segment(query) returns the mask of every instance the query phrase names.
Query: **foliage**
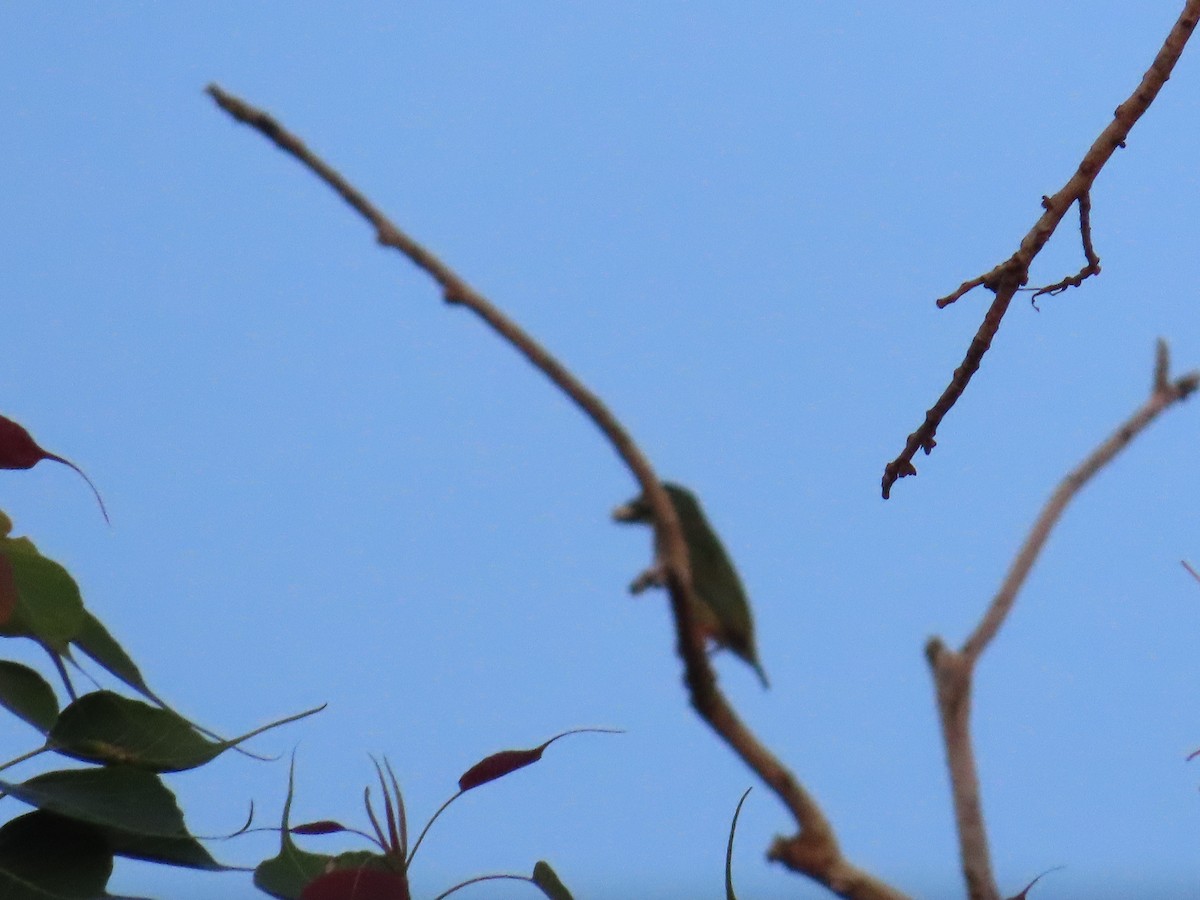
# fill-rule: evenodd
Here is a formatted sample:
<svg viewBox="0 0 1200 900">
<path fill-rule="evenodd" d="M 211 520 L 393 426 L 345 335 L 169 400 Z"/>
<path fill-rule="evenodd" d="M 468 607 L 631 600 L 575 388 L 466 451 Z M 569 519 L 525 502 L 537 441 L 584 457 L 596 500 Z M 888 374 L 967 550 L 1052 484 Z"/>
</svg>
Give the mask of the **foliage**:
<svg viewBox="0 0 1200 900">
<path fill-rule="evenodd" d="M 49 753 L 87 764 L 85 768 L 53 769 L 19 781 L 0 778 L 0 792 L 34 808 L 0 825 L 0 895 L 9 900 L 88 900 L 113 897 L 106 890 L 116 856 L 134 858 L 167 865 L 214 871 L 239 868 L 219 863 L 187 828 L 176 798 L 160 776 L 200 767 L 258 734 L 319 712 L 319 707 L 273 722 L 235 738 L 223 739 L 171 709 L 151 690 L 135 663 L 99 619 L 85 607 L 79 586 L 62 565 L 42 555 L 29 537 L 12 537 L 12 521 L 0 511 L 0 637 L 32 640 L 46 650 L 70 701 L 61 709 L 56 691 L 41 673 L 24 664 L 0 658 L 0 706 L 41 734 L 41 745 L 0 765 L 0 772 Z M 326 821 L 291 827 L 288 822 L 294 786 L 291 773 L 280 828 L 280 852 L 254 868 L 254 883 L 268 895 L 289 900 L 409 900 L 407 869 L 429 826 L 458 796 L 538 761 L 551 743 L 568 734 L 605 729 L 577 729 L 560 734 L 531 749 L 501 751 L 476 763 L 459 778 L 459 790 L 433 816 L 409 852 L 403 798 L 390 765 L 377 769 L 383 800 L 383 826 L 367 792 L 365 804 L 374 835 Z M 40 449 L 21 425 L 0 415 L 0 468 L 27 469 L 44 459 L 67 462 Z M 334 856 L 300 851 L 291 836 L 344 832 L 360 833 L 376 844 L 380 852 L 355 851 Z M 76 665 L 75 648 L 144 700 L 102 688 L 78 696 L 64 664 Z M 530 876 L 483 875 L 450 888 L 441 897 L 469 884 L 499 878 L 528 881 L 551 900 L 570 900 L 571 896 L 548 863 L 539 860 Z"/>
</svg>

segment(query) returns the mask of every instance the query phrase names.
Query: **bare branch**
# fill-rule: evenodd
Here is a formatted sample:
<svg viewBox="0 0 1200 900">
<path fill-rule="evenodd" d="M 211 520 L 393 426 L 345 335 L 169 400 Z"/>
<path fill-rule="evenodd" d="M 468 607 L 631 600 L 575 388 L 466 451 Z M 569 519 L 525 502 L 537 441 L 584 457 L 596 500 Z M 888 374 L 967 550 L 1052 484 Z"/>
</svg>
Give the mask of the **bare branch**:
<svg viewBox="0 0 1200 900">
<path fill-rule="evenodd" d="M 1006 266 L 1001 277 L 995 281 L 996 296 L 969 347 L 962 363 L 954 372 L 950 383 L 934 405 L 928 410 L 921 426 L 908 436 L 904 450 L 897 458 L 886 465 L 882 481 L 882 497 L 888 500 L 892 485 L 900 478 L 918 474 L 912 459 L 920 448 L 927 456 L 936 445 L 935 434 L 943 418 L 955 404 L 979 366 L 984 355 L 988 350 L 1011 300 L 1022 281 L 1021 272 Z"/>
<path fill-rule="evenodd" d="M 882 481 L 882 495 L 886 500 L 896 479 L 917 474 L 913 459 L 919 449 L 929 454 L 936 445 L 935 434 L 945 416 L 961 396 L 988 349 L 1015 292 L 1027 283 L 1031 263 L 1050 238 L 1071 206 L 1088 195 L 1097 176 L 1118 147 L 1123 147 L 1131 129 L 1149 107 L 1169 77 L 1200 17 L 1200 0 L 1187 0 L 1185 8 L 1135 91 L 1114 111 L 1114 117 L 1092 144 L 1072 176 L 1056 194 L 1043 199 L 1044 212 L 1022 240 L 1016 252 L 986 275 L 963 283 L 956 291 L 936 302 L 939 307 L 947 306 L 976 286 L 986 286 L 996 294 L 960 365 L 954 372 L 948 385 L 916 431 L 910 434 L 900 455 L 886 465 Z M 1085 254 L 1090 243 L 1089 227 L 1085 235 Z"/>
<path fill-rule="evenodd" d="M 255 129 L 316 174 L 374 227 L 379 244 L 396 248 L 440 284 L 446 302 L 469 308 L 543 373 L 592 420 L 636 478 L 650 504 L 655 522 L 656 563 L 648 578 L 665 580 L 675 620 L 678 652 L 683 659 L 692 706 L 722 740 L 772 789 L 792 814 L 800 831 L 793 837 L 776 839 L 768 856 L 826 886 L 837 895 L 854 900 L 904 900 L 905 895 L 851 864 L 843 857 L 832 828 L 818 804 L 790 772 L 741 721 L 717 685 L 697 628 L 692 627 L 692 611 L 698 602 L 693 593 L 687 549 L 675 510 L 647 459 L 606 405 L 543 347 L 430 252 L 399 229 L 347 181 L 268 114 L 211 84 L 206 91 L 231 117 Z"/>
<path fill-rule="evenodd" d="M 1065 477 L 1046 504 L 1013 562 L 998 592 L 982 620 L 963 646 L 962 652 L 972 662 L 979 657 L 999 631 L 1012 607 L 1018 594 L 1050 534 L 1066 507 L 1083 486 L 1168 407 L 1187 398 L 1197 387 L 1200 373 L 1192 372 L 1173 381 L 1167 379 L 1166 342 L 1159 341 L 1157 346 L 1154 385 L 1150 396 L 1140 408 L 1076 468 Z"/>
<path fill-rule="evenodd" d="M 961 861 L 969 896 L 974 900 L 999 900 L 999 892 L 992 873 L 977 772 L 969 727 L 973 673 L 979 659 L 1002 627 L 1014 605 L 1017 596 L 1065 508 L 1087 482 L 1170 406 L 1184 400 L 1200 386 L 1200 373 L 1193 372 L 1171 381 L 1168 375 L 1169 361 L 1165 341 L 1157 342 L 1152 393 L 1140 408 L 1063 480 L 1050 497 L 1015 558 L 1005 578 L 976 628 L 956 653 L 935 637 L 926 646 L 926 655 L 935 679 L 938 709 L 951 780 Z"/>
<path fill-rule="evenodd" d="M 960 654 L 946 647 L 936 636 L 927 643 L 925 650 L 927 660 L 934 675 L 938 713 L 950 776 L 956 827 L 960 848 L 960 861 L 970 900 L 999 900 L 999 893 L 992 870 L 977 768 L 970 737 L 970 717 L 974 666 Z"/>
</svg>

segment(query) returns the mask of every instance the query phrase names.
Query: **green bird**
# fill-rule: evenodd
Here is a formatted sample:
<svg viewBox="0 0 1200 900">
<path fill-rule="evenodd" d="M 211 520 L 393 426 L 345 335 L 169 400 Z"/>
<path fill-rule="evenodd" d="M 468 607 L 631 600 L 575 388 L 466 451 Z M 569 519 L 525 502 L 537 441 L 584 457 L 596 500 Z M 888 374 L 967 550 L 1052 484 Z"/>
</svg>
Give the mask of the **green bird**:
<svg viewBox="0 0 1200 900">
<path fill-rule="evenodd" d="M 766 688 L 769 684 L 757 655 L 753 621 L 747 596 L 738 574 L 721 541 L 709 523 L 695 495 L 684 487 L 664 481 L 663 486 L 671 501 L 681 524 L 684 539 L 688 549 L 693 588 L 701 603 L 694 616 L 703 640 L 711 639 L 718 647 L 727 647 L 753 668 Z M 652 510 L 642 495 L 614 510 L 613 517 L 618 522 L 652 524 Z M 662 584 L 661 573 L 653 569 L 640 576 L 630 588 L 635 594 L 651 584 Z"/>
</svg>

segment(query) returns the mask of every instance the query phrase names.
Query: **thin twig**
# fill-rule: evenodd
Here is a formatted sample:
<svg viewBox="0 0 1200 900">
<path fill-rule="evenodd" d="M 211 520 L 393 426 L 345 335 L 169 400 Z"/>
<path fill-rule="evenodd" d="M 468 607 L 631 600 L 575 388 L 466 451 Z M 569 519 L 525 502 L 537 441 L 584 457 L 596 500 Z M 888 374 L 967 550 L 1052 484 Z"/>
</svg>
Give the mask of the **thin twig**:
<svg viewBox="0 0 1200 900">
<path fill-rule="evenodd" d="M 1066 277 L 1058 282 L 1035 289 L 1031 300 L 1036 308 L 1036 300 L 1043 295 L 1054 296 L 1072 287 L 1079 287 L 1086 278 L 1099 274 L 1101 270 L 1100 260 L 1094 249 L 1091 232 L 1090 213 L 1091 206 L 1090 193 L 1084 193 L 1078 200 L 1081 238 L 1086 264 L 1075 276 Z"/>
<path fill-rule="evenodd" d="M 943 308 L 955 302 L 964 295 L 976 287 L 983 286 L 989 282 L 989 276 L 993 273 L 989 273 L 963 282 L 957 289 L 950 294 L 940 298 L 936 302 L 937 308 Z"/>
<path fill-rule="evenodd" d="M 1200 17 L 1200 0 L 1187 0 L 1185 8 L 1135 91 L 1114 111 L 1114 117 L 1092 144 L 1069 181 L 1054 195 L 1043 200 L 1044 212 L 1025 236 L 1014 254 L 987 274 L 963 283 L 955 292 L 937 301 L 939 307 L 947 306 L 975 287 L 984 285 L 996 294 L 960 365 L 954 372 L 949 384 L 917 429 L 909 435 L 901 454 L 886 465 L 882 481 L 882 496 L 887 500 L 895 480 L 917 474 L 913 459 L 919 449 L 929 454 L 936 445 L 935 434 L 943 419 L 962 394 L 990 346 L 1015 292 L 1027 283 L 1031 263 L 1050 238 L 1071 206 L 1089 193 L 1097 176 L 1118 147 L 1123 147 L 1131 129 L 1149 107 L 1169 77 Z"/>
<path fill-rule="evenodd" d="M 1200 373 L 1193 372 L 1171 381 L 1168 374 L 1169 361 L 1165 341 L 1158 341 L 1151 394 L 1140 408 L 1063 480 L 1050 497 L 1012 563 L 1007 574 L 976 628 L 956 653 L 937 638 L 931 639 L 925 651 L 934 676 L 940 721 L 951 780 L 962 867 L 971 900 L 999 900 L 999 893 L 992 873 L 975 759 L 970 734 L 971 686 L 976 665 L 1005 622 L 1022 587 L 1065 508 L 1089 480 L 1105 466 L 1167 408 L 1187 398 L 1200 384 Z"/>
<path fill-rule="evenodd" d="M 1001 628 L 1019 592 L 1051 532 L 1066 507 L 1081 488 L 1168 407 L 1187 398 L 1196 389 L 1200 374 L 1193 372 L 1171 381 L 1168 376 L 1166 343 L 1160 340 L 1157 345 L 1152 392 L 1145 403 L 1102 444 L 1062 481 L 1045 506 L 1013 562 L 985 616 L 963 646 L 962 651 L 972 662 L 979 657 Z"/>
<path fill-rule="evenodd" d="M 685 664 L 685 678 L 693 707 L 721 739 L 772 789 L 792 814 L 800 831 L 793 837 L 776 839 L 768 855 L 825 886 L 838 895 L 853 900 L 903 900 L 905 895 L 854 866 L 843 857 L 830 823 L 812 796 L 743 723 L 719 689 L 698 629 L 691 627 L 692 611 L 695 607 L 687 550 L 675 510 L 647 459 L 604 403 L 526 332 L 484 298 L 439 259 L 399 229 L 346 180 L 269 115 L 211 84 L 206 91 L 233 118 L 252 127 L 315 173 L 373 226 L 379 243 L 397 249 L 439 283 L 446 301 L 472 310 L 541 371 L 593 421 L 634 475 L 651 506 L 655 523 L 656 571 L 661 571 L 672 602 L 678 650 Z"/>
</svg>

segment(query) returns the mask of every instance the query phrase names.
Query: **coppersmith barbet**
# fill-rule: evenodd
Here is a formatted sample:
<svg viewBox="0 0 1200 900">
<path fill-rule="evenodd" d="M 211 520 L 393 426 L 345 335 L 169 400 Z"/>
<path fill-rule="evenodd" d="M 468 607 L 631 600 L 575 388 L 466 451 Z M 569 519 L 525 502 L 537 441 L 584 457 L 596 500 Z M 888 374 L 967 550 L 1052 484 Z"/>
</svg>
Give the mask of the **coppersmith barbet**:
<svg viewBox="0 0 1200 900">
<path fill-rule="evenodd" d="M 756 671 L 764 687 L 768 687 L 768 681 L 757 655 L 753 621 L 746 593 L 736 570 L 719 538 L 709 523 L 695 495 L 680 485 L 663 481 L 663 486 L 671 501 L 681 524 L 684 539 L 688 549 L 693 588 L 700 604 L 694 615 L 703 640 L 711 639 L 718 647 L 727 647 Z M 618 522 L 652 524 L 651 509 L 644 497 L 640 496 L 613 511 L 613 518 Z M 650 584 L 661 584 L 661 576 L 653 569 L 635 581 L 630 590 L 637 592 Z"/>
</svg>

